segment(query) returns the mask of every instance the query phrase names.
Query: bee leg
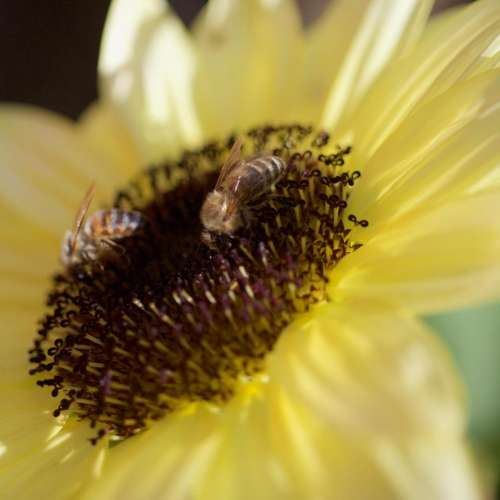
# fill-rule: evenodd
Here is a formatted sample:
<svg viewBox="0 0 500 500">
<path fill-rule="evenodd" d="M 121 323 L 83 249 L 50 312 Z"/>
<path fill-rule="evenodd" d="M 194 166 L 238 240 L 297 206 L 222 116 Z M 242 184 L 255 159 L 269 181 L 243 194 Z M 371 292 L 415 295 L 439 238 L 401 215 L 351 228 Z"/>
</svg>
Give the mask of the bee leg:
<svg viewBox="0 0 500 500">
<path fill-rule="evenodd" d="M 128 255 L 126 253 L 126 249 L 121 245 L 111 238 L 101 239 L 101 243 L 114 253 L 120 258 L 124 258 L 128 265 L 129 263 L 130 265 L 130 259 Z"/>
<path fill-rule="evenodd" d="M 215 239 L 213 234 L 209 231 L 205 229 L 204 229 L 201 234 L 201 239 L 204 244 L 208 246 L 211 250 L 215 250 L 217 249 Z"/>
<path fill-rule="evenodd" d="M 267 192 L 259 196 L 250 203 L 247 205 L 253 209 L 262 207 L 269 199 L 270 196 Z"/>
<path fill-rule="evenodd" d="M 109 238 L 105 238 L 100 240 L 100 243 L 112 250 L 117 252 L 118 253 L 124 253 L 124 249 L 117 243 L 113 240 Z"/>
<path fill-rule="evenodd" d="M 251 225 L 254 218 L 250 210 L 243 210 L 240 212 L 241 220 L 242 222 L 244 227 L 248 227 Z"/>
<path fill-rule="evenodd" d="M 98 251 L 95 245 L 90 243 L 88 243 L 81 252 L 81 259 L 82 261 L 89 262 L 97 260 L 98 255 Z"/>
</svg>

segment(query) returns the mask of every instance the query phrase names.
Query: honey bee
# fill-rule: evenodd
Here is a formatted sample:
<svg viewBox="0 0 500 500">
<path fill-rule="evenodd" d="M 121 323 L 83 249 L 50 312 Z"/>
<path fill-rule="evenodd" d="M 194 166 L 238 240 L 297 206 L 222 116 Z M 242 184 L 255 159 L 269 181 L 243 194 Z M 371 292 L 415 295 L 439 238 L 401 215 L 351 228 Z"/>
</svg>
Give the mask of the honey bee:
<svg viewBox="0 0 500 500">
<path fill-rule="evenodd" d="M 272 155 L 258 154 L 246 160 L 241 158 L 242 141 L 238 139 L 234 143 L 228 156 L 222 167 L 214 189 L 207 195 L 200 212 L 200 217 L 203 227 L 201 238 L 204 243 L 211 247 L 213 246 L 213 232 L 230 236 L 241 227 L 248 224 L 250 220 L 249 207 L 261 199 L 283 175 L 287 166 L 285 160 L 278 156 Z"/>
<path fill-rule="evenodd" d="M 120 253 L 122 249 L 116 241 L 133 235 L 145 222 L 144 215 L 135 211 L 128 211 L 114 208 L 107 210 L 100 210 L 94 213 L 84 222 L 95 193 L 95 184 L 92 184 L 85 195 L 77 212 L 71 231 L 66 232 L 63 241 L 61 252 L 61 258 L 63 265 L 67 266 L 85 261 L 97 260 L 114 252 Z"/>
</svg>

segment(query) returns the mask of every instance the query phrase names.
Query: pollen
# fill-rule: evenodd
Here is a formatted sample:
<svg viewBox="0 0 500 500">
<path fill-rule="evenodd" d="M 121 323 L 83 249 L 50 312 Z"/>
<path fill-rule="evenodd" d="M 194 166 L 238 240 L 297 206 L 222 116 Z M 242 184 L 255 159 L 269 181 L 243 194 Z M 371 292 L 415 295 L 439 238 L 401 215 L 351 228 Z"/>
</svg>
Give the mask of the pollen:
<svg viewBox="0 0 500 500">
<path fill-rule="evenodd" d="M 281 332 L 294 318 L 317 302 L 331 299 L 326 293 L 329 271 L 345 256 L 361 246 L 349 238 L 354 225 L 365 227 L 368 223 L 349 212 L 349 196 L 361 174 L 349 164 L 350 147 L 334 145 L 327 133 L 298 125 L 254 128 L 242 136 L 244 157 L 264 152 L 281 157 L 287 165 L 285 174 L 258 205 L 250 207 L 250 221 L 231 235 L 216 235 L 210 248 L 201 242 L 200 209 L 208 193 L 213 189 L 220 169 L 236 138 L 211 143 L 196 151 L 186 152 L 178 162 L 148 168 L 117 193 L 112 207 L 140 212 L 147 222 L 141 230 L 120 242 L 117 259 L 86 259 L 57 272 L 47 299 L 47 314 L 42 320 L 29 355 L 37 385 L 49 388 L 55 400 L 54 415 L 68 414 L 88 421 L 96 430 L 95 442 L 107 434 L 122 439 L 146 429 L 153 422 L 190 404 L 224 405 L 241 386 L 266 373 L 266 358 L 279 340 Z"/>
</svg>

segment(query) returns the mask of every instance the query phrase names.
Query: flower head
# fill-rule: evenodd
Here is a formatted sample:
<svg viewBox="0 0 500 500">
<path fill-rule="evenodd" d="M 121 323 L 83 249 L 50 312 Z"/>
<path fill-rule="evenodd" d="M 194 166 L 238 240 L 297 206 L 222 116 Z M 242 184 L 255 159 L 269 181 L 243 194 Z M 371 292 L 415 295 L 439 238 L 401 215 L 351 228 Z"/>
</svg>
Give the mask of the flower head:
<svg viewBox="0 0 500 500">
<path fill-rule="evenodd" d="M 492 215 L 498 210 L 498 58 L 491 45 L 498 32 L 500 11 L 494 1 L 481 1 L 426 22 L 432 2 L 395 2 L 387 11 L 381 2 L 337 2 L 309 32 L 302 29 L 292 1 L 210 2 L 189 33 L 160 1 L 114 0 L 105 32 L 101 58 L 102 100 L 76 126 L 39 111 L 3 108 L 0 117 L 3 188 L 0 199 L 7 213 L 5 269 L 18 287 L 3 289 L 2 319 L 7 333 L 1 361 L 3 397 L 13 402 L 4 410 L 0 453 L 6 472 L 0 481 L 0 492 L 9 498 L 16 489 L 27 498 L 177 498 L 481 498 L 482 489 L 465 446 L 463 392 L 445 351 L 413 315 L 496 298 L 500 295 L 499 223 Z M 99 236 L 107 251 L 82 253 L 48 280 L 65 232 L 90 179 L 95 180 L 100 203 L 115 214 L 138 214 L 138 231 L 116 240 L 108 227 L 125 223 L 122 215 L 100 220 Z M 241 141 L 243 162 L 261 162 L 236 179 L 257 196 L 235 198 L 239 224 L 215 232 L 199 214 L 237 140 Z M 269 183 L 272 156 L 282 162 L 280 175 Z M 40 296 L 48 288 L 47 307 L 44 314 Z M 59 476 L 54 487 L 54 463 Z"/>
</svg>

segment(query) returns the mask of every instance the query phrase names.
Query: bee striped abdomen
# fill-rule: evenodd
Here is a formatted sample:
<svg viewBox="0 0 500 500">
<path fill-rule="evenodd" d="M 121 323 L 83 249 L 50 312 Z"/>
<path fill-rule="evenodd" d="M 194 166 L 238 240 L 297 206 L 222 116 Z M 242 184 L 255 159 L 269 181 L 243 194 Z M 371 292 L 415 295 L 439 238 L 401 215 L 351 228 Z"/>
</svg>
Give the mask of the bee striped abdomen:
<svg viewBox="0 0 500 500">
<path fill-rule="evenodd" d="M 268 191 L 273 185 L 283 174 L 286 168 L 286 162 L 280 157 L 268 155 L 270 156 L 262 156 L 251 159 L 246 162 L 247 176 L 247 182 L 252 188 L 248 190 L 251 194 L 250 198 L 258 197 Z"/>
<path fill-rule="evenodd" d="M 284 172 L 286 167 L 286 163 L 282 158 L 275 156 L 262 156 L 248 161 L 248 167 L 254 170 L 261 176 L 265 179 L 268 184 L 271 184 L 277 180 Z"/>
<path fill-rule="evenodd" d="M 84 231 L 87 237 L 96 238 L 108 238 L 117 239 L 131 236 L 139 227 L 143 221 L 142 215 L 138 212 L 127 211 L 114 208 L 109 210 L 101 210 L 96 212 L 90 217 L 86 223 Z"/>
</svg>

